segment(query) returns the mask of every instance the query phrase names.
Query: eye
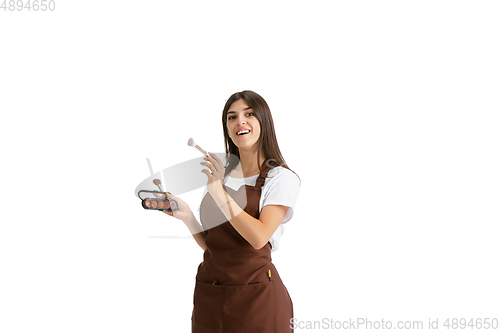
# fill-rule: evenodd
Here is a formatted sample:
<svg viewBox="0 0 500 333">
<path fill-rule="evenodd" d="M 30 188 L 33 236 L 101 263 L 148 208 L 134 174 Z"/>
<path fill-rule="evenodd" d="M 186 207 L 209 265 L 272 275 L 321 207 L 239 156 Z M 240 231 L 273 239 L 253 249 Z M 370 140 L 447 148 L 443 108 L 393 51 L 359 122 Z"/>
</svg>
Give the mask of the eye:
<svg viewBox="0 0 500 333">
<path fill-rule="evenodd" d="M 229 115 L 228 120 L 231 120 L 235 118 L 235 116 L 230 116 Z"/>
<path fill-rule="evenodd" d="M 247 116 L 251 115 L 249 116 L 254 116 L 254 113 L 252 112 L 251 112 L 247 113 Z"/>
</svg>

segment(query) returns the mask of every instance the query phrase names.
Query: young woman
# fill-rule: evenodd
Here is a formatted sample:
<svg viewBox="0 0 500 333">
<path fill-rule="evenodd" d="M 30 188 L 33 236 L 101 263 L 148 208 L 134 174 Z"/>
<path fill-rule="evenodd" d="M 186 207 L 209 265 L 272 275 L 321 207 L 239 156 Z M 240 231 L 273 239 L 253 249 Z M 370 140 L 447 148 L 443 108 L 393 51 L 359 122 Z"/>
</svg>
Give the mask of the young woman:
<svg viewBox="0 0 500 333">
<path fill-rule="evenodd" d="M 204 260 L 198 267 L 194 296 L 194 306 L 192 316 L 192 333 L 244 333 L 248 332 L 271 333 L 292 332 L 293 305 L 290 297 L 271 259 L 271 252 L 277 250 L 284 223 L 291 219 L 301 183 L 296 174 L 288 168 L 280 152 L 269 107 L 263 98 L 255 92 L 247 90 L 233 94 L 227 101 L 222 114 L 222 121 L 228 165 L 224 165 L 218 157 L 211 153 L 202 164 L 208 168 L 203 170 L 208 179 L 207 192 L 200 206 L 200 225 L 186 203 L 177 197 L 168 194 L 168 198 L 178 201 L 179 211 L 166 213 L 182 220 L 190 230 L 195 240 L 204 251 Z M 239 159 L 230 159 L 229 155 L 236 155 Z"/>
</svg>

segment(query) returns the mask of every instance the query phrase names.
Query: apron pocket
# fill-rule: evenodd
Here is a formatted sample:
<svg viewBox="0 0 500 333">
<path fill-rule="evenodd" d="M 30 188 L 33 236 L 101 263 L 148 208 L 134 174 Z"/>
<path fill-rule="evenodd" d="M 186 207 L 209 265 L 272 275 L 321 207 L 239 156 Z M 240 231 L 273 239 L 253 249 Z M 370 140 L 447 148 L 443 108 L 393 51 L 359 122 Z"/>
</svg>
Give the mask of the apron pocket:
<svg viewBox="0 0 500 333">
<path fill-rule="evenodd" d="M 274 281 L 258 283 L 242 286 L 224 286 L 224 293 L 223 310 L 224 314 L 223 323 L 224 332 L 252 333 L 256 332 L 261 333 L 275 333 L 275 288 Z"/>
<path fill-rule="evenodd" d="M 192 316 L 192 333 L 218 333 L 222 332 L 222 321 L 223 317 L 222 306 L 224 292 L 224 288 L 221 286 L 202 283 L 196 280 L 193 302 L 194 304 Z"/>
</svg>

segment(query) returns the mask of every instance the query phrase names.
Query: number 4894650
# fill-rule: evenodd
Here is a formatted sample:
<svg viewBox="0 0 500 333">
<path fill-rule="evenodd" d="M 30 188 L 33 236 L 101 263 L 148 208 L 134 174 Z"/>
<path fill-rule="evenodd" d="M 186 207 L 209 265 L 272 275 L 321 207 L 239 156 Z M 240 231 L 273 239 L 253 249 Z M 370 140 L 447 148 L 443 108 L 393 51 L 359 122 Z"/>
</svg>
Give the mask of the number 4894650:
<svg viewBox="0 0 500 333">
<path fill-rule="evenodd" d="M 4 0 L 1 5 L 0 8 L 5 11 L 55 11 L 55 0 Z"/>
</svg>

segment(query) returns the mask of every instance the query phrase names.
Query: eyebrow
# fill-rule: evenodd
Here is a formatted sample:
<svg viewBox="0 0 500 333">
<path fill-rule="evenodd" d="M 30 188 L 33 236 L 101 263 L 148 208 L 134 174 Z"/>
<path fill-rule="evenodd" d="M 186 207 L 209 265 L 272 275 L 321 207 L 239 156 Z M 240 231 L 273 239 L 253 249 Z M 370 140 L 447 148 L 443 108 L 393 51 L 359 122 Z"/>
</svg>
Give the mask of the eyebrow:
<svg viewBox="0 0 500 333">
<path fill-rule="evenodd" d="M 245 111 L 251 109 L 252 109 L 252 107 L 248 107 L 242 110 Z M 236 111 L 228 111 L 227 115 L 228 114 L 233 113 L 236 113 Z"/>
</svg>

